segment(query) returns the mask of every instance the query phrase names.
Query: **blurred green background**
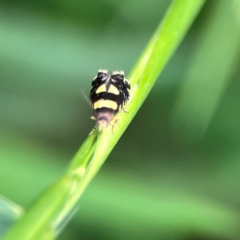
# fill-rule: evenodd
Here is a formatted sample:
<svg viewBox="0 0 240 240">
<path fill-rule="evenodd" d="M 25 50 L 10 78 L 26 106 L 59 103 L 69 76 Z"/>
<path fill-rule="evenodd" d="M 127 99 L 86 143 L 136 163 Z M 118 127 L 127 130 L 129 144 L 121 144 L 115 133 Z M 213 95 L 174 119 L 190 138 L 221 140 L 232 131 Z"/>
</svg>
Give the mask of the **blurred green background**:
<svg viewBox="0 0 240 240">
<path fill-rule="evenodd" d="M 141 109 L 82 198 L 77 213 L 58 239 L 170 239 L 193 240 L 240 239 L 239 211 L 240 207 L 240 91 L 239 71 L 240 55 L 240 1 L 211 0 L 206 3 L 180 47 L 167 66 Z M 0 4 L 0 194 L 19 204 L 25 208 L 47 187 L 61 177 L 70 161 L 95 124 L 91 119 L 92 110 L 85 96 L 89 93 L 91 81 L 100 67 L 112 70 L 123 70 L 128 74 L 146 45 L 169 6 L 170 1 L 151 0 L 147 1 L 127 0 L 120 1 L 112 0 L 86 1 L 32 1 L 2 0 Z"/>
</svg>

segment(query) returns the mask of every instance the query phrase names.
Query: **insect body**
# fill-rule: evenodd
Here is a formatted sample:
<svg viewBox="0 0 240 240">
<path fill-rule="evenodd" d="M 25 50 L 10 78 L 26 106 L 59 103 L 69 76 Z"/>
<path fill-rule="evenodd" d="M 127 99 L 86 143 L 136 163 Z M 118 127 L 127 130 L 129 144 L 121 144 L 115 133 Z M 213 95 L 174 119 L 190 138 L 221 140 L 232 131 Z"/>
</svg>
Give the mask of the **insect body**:
<svg viewBox="0 0 240 240">
<path fill-rule="evenodd" d="M 92 106 L 94 110 L 94 119 L 96 119 L 100 131 L 106 128 L 111 121 L 115 115 L 117 113 L 121 110 L 128 100 L 130 95 L 129 94 L 130 86 L 127 80 L 124 76 L 124 71 L 116 71 L 110 72 L 106 70 L 99 70 L 97 76 L 93 79 L 92 83 L 92 87 L 90 91 L 90 99 Z"/>
</svg>

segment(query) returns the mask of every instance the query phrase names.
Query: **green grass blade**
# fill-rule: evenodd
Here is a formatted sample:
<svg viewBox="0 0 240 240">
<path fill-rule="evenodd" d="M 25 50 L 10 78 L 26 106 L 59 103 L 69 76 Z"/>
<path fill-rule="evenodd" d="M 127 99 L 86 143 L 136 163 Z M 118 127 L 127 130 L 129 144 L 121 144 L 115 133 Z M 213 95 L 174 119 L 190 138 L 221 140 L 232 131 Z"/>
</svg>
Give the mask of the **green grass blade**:
<svg viewBox="0 0 240 240">
<path fill-rule="evenodd" d="M 69 214 L 72 212 L 83 192 L 100 168 L 139 109 L 153 86 L 159 75 L 171 56 L 179 45 L 191 25 L 204 2 L 204 0 L 187 1 L 183 0 L 175 0 L 170 7 L 165 17 L 131 73 L 129 77 L 131 88 L 131 98 L 125 109 L 130 113 L 119 113 L 116 117 L 120 119 L 119 124 L 114 127 L 114 135 L 111 127 L 99 133 L 95 128 L 92 133 L 87 139 L 74 158 L 63 178 L 44 193 L 40 197 L 26 212 L 20 220 L 9 232 L 5 239 L 10 240 L 22 239 L 26 240 L 31 239 L 50 239 L 58 233 L 59 226 L 69 218 Z"/>
<path fill-rule="evenodd" d="M 172 112 L 172 128 L 176 136 L 179 136 L 179 141 L 192 144 L 197 142 L 204 136 L 213 117 L 218 108 L 224 94 L 225 94 L 231 78 L 238 67 L 236 63 L 238 52 L 240 39 L 239 26 L 236 22 L 232 21 L 233 16 L 232 11 L 227 11 L 233 6 L 226 1 L 219 1 L 211 12 L 211 16 L 206 16 L 205 20 L 208 24 L 204 28 L 199 31 L 202 37 L 201 41 L 197 41 L 195 45 L 192 49 L 191 63 L 186 72 L 186 77 L 182 83 L 180 91 L 176 99 L 175 107 Z M 221 39 L 217 45 L 216 43 L 216 39 Z M 201 64 L 206 62 L 208 60 L 208 64 Z"/>
<path fill-rule="evenodd" d="M 66 219 L 70 220 L 69 219 L 69 215 L 73 212 L 75 205 L 69 204 L 72 194 L 84 175 L 85 169 L 87 162 L 90 158 L 93 152 L 96 140 L 96 133 L 93 133 L 88 137 L 75 156 L 72 161 L 67 172 L 57 183 L 53 185 L 42 194 L 26 211 L 25 215 L 13 227 L 8 233 L 5 239 L 22 239 L 26 240 L 35 239 L 54 239 L 54 236 L 56 236 L 62 226 L 63 222 L 66 224 Z"/>
<path fill-rule="evenodd" d="M 166 16 L 156 32 L 131 73 L 129 78 L 131 85 L 131 98 L 130 103 L 125 107 L 129 114 L 119 113 L 117 117 L 120 119 L 120 126 L 115 126 L 113 135 L 111 127 L 99 134 L 97 145 L 94 155 L 86 174 L 82 181 L 78 190 L 80 195 L 95 175 L 106 159 L 125 130 L 146 98 L 161 72 L 164 67 L 167 63 L 169 59 L 176 49 L 185 35 L 204 2 L 203 0 L 195 1 L 188 1 L 176 0 L 170 7 Z"/>
</svg>

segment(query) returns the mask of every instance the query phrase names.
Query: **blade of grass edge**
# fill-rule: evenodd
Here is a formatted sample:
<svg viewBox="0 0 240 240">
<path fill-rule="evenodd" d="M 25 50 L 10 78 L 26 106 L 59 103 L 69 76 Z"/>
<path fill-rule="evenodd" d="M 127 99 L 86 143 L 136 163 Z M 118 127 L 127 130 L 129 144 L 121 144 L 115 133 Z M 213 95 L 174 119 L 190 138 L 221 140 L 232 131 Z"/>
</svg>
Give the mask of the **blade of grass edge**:
<svg viewBox="0 0 240 240">
<path fill-rule="evenodd" d="M 76 154 L 73 159 L 66 174 L 56 183 L 51 186 L 45 191 L 41 195 L 37 200 L 33 202 L 31 206 L 26 210 L 22 218 L 9 230 L 4 239 L 22 239 L 26 240 L 39 239 L 53 239 L 53 235 L 54 237 L 58 231 L 58 226 L 62 223 L 72 210 L 76 206 L 71 206 L 70 210 L 68 204 L 69 200 L 73 194 L 72 194 L 80 181 L 85 171 L 87 162 L 91 157 L 95 149 L 97 134 L 97 132 L 94 132 L 90 135 L 89 135 Z"/>
<path fill-rule="evenodd" d="M 114 135 L 111 130 L 113 129 L 109 128 L 100 133 L 97 141 L 96 150 L 84 177 L 83 178 L 78 190 L 78 198 L 98 171 L 131 121 L 146 98 L 165 65 L 180 43 L 205 1 L 204 0 L 190 1 L 176 0 L 170 7 L 165 18 L 154 35 L 131 74 L 129 79 L 131 84 L 131 92 L 132 98 L 126 108 L 129 113 L 119 113 L 118 116 L 121 120 L 121 126 L 114 128 Z"/>
<path fill-rule="evenodd" d="M 178 46 L 185 35 L 203 4 L 204 0 L 187 1 L 181 0 L 175 0 L 170 7 L 164 19 L 140 58 L 130 75 L 131 91 L 131 98 L 126 108 L 130 112 L 126 114 L 120 112 L 117 117 L 121 119 L 120 126 L 114 127 L 114 135 L 110 127 L 99 133 L 97 129 L 93 130 L 92 134 L 89 136 L 75 156 L 70 165 L 67 172 L 62 179 L 41 195 L 40 197 L 18 222 L 10 230 L 5 239 L 9 240 L 24 239 L 41 239 L 48 232 L 55 232 L 57 225 L 61 223 L 69 212 L 73 209 L 83 192 L 102 165 L 146 98 L 162 70 Z M 90 164 L 85 168 L 90 159 Z M 97 133 L 98 138 L 96 143 Z M 93 151 L 94 154 L 91 160 Z"/>
</svg>

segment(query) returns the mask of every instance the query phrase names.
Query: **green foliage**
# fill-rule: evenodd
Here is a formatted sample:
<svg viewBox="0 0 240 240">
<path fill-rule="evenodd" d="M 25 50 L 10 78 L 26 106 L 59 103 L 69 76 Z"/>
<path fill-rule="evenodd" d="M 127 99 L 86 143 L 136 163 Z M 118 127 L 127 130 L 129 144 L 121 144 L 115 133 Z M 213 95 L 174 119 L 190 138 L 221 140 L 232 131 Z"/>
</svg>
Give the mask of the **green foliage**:
<svg viewBox="0 0 240 240">
<path fill-rule="evenodd" d="M 3 82 L 5 114 L 0 115 L 0 119 L 5 127 L 0 140 L 2 144 L 1 179 L 10 183 L 0 188 L 3 194 L 26 205 L 53 181 L 58 182 L 49 188 L 28 207 L 24 216 L 10 231 L 6 239 L 53 239 L 65 226 L 74 214 L 81 198 L 79 211 L 72 225 L 58 238 L 67 239 L 104 239 L 108 238 L 113 239 L 193 239 L 197 237 L 238 239 L 238 213 L 230 203 L 237 203 L 238 194 L 235 195 L 239 173 L 232 174 L 238 165 L 237 156 L 227 150 L 227 146 L 235 145 L 239 137 L 234 128 L 235 121 L 231 120 L 233 127 L 221 128 L 228 120 L 220 111 L 216 112 L 227 88 L 227 84 L 236 71 L 236 51 L 239 39 L 238 21 L 229 10 L 232 3 L 222 1 L 207 4 L 185 41 L 162 76 L 162 81 L 153 86 L 165 66 L 186 34 L 204 1 L 184 1 L 176 0 L 170 7 L 163 21 L 145 49 L 129 76 L 132 90 L 132 97 L 126 108 L 129 113 L 118 113 L 120 126 L 114 127 L 114 135 L 110 128 L 99 134 L 96 128 L 87 138 L 71 162 L 66 173 L 60 179 L 60 173 L 64 172 L 64 158 L 68 160 L 88 131 L 86 119 L 87 111 L 68 99 L 79 95 L 78 86 L 86 86 L 88 92 L 90 83 L 88 73 L 102 67 L 126 69 L 133 61 L 136 49 L 141 50 L 151 31 L 144 25 L 146 18 L 139 16 L 139 8 L 145 15 L 147 10 L 146 6 L 130 1 L 122 5 L 102 1 L 112 10 L 110 15 L 105 14 L 102 20 L 99 14 L 91 16 L 91 23 L 78 20 L 87 18 L 87 14 L 79 17 L 75 13 L 71 19 L 68 11 L 75 11 L 82 6 L 72 2 L 52 4 L 54 19 L 35 28 L 37 16 L 29 14 L 29 20 L 19 18 L 23 9 L 18 10 L 16 15 L 11 15 L 14 3 L 5 6 L 1 24 L 3 49 L 1 50 L 4 68 L 0 72 L 2 79 L 17 79 L 17 83 L 25 82 L 15 89 L 14 98 L 8 101 L 8 89 L 12 88 L 8 81 Z M 90 187 L 89 184 L 119 140 L 118 144 L 110 157 L 121 164 L 114 167 L 106 163 L 108 171 L 103 170 Z M 45 16 L 49 19 L 52 11 L 40 1 L 37 8 L 29 3 L 24 6 L 29 13 L 36 11 L 41 5 L 40 16 L 45 10 Z M 124 142 L 119 139 L 145 100 L 152 88 L 152 94 L 123 138 Z M 75 125 L 87 130 L 79 134 L 67 136 Z M 151 1 L 151 14 L 160 10 L 158 1 Z M 25 109 L 31 109 L 32 113 L 25 122 L 24 113 Z M 86 32 L 93 28 L 95 21 L 97 27 L 101 26 L 101 31 Z M 219 127 L 211 125 L 214 114 L 219 115 L 216 122 Z M 16 109 L 12 117 L 7 110 L 11 108 L 13 102 Z M 65 9 L 69 9 L 59 22 L 59 13 Z M 225 135 L 232 138 L 229 145 L 224 144 Z M 118 25 L 107 25 L 118 16 Z M 17 190 L 11 192 L 11 186 L 19 182 Z M 79 62 L 85 72 L 79 77 Z M 12 46 L 9 40 L 18 39 L 18 44 Z M 212 138 L 220 129 L 223 136 Z M 28 133 L 30 141 L 23 140 L 24 133 Z M 22 75 L 8 70 L 18 68 Z M 127 37 L 122 36 L 114 29 L 120 29 Z M 134 26 L 134 10 L 136 6 L 136 26 Z M 70 116 L 78 120 L 76 124 L 72 124 Z M 153 26 L 151 18 L 147 18 L 149 26 Z M 8 20 L 8 15 L 13 16 L 13 22 Z M 82 113 L 79 119 L 75 112 Z M 180 95 L 176 90 L 180 84 Z M 61 143 L 61 139 L 68 139 L 68 141 Z M 119 51 L 115 45 L 122 46 Z M 79 28 L 84 30 L 78 35 Z M 156 14 L 156 23 L 160 14 Z M 222 39 L 217 45 L 216 39 Z M 86 2 L 86 9 L 91 9 Z M 18 98 L 22 94 L 26 98 Z M 230 97 L 224 101 L 232 101 Z M 146 34 L 141 36 L 143 29 Z M 234 34 L 233 38 L 226 37 Z M 89 80 L 80 82 L 84 78 Z M 125 173 L 131 169 L 130 174 Z M 55 118 L 50 117 L 54 113 Z"/>
<path fill-rule="evenodd" d="M 132 73 L 130 78 L 130 82 L 132 89 L 132 99 L 127 109 L 131 113 L 124 115 L 118 117 L 121 118 L 121 126 L 116 128 L 115 134 L 112 134 L 112 129 L 110 128 L 97 134 L 98 129 L 95 128 L 78 152 L 69 169 L 62 179 L 51 187 L 37 199 L 24 215 L 7 235 L 6 239 L 44 239 L 50 239 L 57 234 L 59 226 L 63 223 L 76 204 L 82 193 L 108 156 L 109 154 L 145 99 L 151 89 L 159 74 L 182 39 L 202 5 L 204 1 L 191 2 L 175 1 L 171 6 L 163 22 L 154 36 Z"/>
</svg>

